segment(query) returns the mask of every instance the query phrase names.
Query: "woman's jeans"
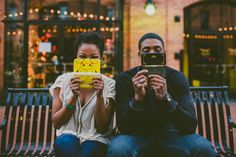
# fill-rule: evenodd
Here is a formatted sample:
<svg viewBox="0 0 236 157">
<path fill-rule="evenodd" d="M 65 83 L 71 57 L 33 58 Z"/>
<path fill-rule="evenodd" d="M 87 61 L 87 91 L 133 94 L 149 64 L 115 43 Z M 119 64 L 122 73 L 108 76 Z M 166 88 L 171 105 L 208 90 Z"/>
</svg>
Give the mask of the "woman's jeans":
<svg viewBox="0 0 236 157">
<path fill-rule="evenodd" d="M 74 135 L 70 134 L 62 134 L 61 136 L 57 137 L 56 142 L 55 140 L 54 146 L 56 154 L 57 157 L 106 157 L 107 149 L 107 145 L 97 141 L 92 141 L 88 140 L 80 144 L 80 139 Z"/>
<path fill-rule="evenodd" d="M 122 134 L 117 136 L 113 139 L 111 144 L 108 149 L 108 157 L 215 157 L 216 155 L 214 149 L 209 141 L 201 136 L 196 134 L 187 135 L 183 136 L 172 136 L 171 138 L 167 138 L 159 141 L 158 140 L 152 141 L 140 136 Z"/>
</svg>

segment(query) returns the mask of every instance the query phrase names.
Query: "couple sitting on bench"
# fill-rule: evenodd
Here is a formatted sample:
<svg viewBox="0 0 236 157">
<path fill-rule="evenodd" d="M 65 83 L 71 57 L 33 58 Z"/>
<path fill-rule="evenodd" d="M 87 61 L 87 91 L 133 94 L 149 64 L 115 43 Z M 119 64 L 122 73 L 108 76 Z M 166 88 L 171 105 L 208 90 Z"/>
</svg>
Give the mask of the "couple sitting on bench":
<svg viewBox="0 0 236 157">
<path fill-rule="evenodd" d="M 169 67 L 165 66 L 165 76 L 154 74 L 148 74 L 148 71 L 141 66 L 136 67 L 121 73 L 117 76 L 116 81 L 103 75 L 99 78 L 95 78 L 91 84 L 93 88 L 88 89 L 80 88 L 82 81 L 71 73 L 64 74 L 58 77 L 50 89 L 50 92 L 53 97 L 52 110 L 52 122 L 57 131 L 57 138 L 54 145 L 56 156 L 65 157 L 129 157 L 193 157 L 211 157 L 216 156 L 214 149 L 210 142 L 206 139 L 199 135 L 195 134 L 197 123 L 194 107 L 187 80 L 182 73 Z M 78 36 L 75 46 L 77 58 L 94 58 L 101 59 L 104 46 L 103 40 L 96 32 L 87 32 Z M 151 53 L 155 54 L 164 53 L 164 41 L 159 35 L 152 33 L 146 33 L 139 41 L 139 56 Z M 113 137 L 113 122 L 114 110 L 116 110 L 116 124 L 120 134 Z"/>
</svg>

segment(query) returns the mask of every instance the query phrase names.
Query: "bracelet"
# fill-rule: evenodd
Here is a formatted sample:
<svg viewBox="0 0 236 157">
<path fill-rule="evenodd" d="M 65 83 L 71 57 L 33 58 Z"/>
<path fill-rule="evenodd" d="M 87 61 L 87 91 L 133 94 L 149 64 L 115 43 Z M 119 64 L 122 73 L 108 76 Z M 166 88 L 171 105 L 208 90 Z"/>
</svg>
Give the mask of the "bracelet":
<svg viewBox="0 0 236 157">
<path fill-rule="evenodd" d="M 74 110 L 75 108 L 73 105 L 66 103 L 63 105 L 69 110 Z"/>
</svg>

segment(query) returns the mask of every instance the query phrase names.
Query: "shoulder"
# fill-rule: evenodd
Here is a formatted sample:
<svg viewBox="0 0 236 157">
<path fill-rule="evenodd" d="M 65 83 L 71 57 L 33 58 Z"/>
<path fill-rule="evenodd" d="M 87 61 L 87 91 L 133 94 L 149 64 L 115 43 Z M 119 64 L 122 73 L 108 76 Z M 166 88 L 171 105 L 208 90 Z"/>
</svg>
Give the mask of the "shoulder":
<svg viewBox="0 0 236 157">
<path fill-rule="evenodd" d="M 189 91 L 189 84 L 187 79 L 183 73 L 179 71 L 169 67 L 166 68 L 167 84 L 168 90 L 173 91 L 171 92 L 176 93 L 173 95 L 181 95 L 185 93 L 188 93 Z"/>
<path fill-rule="evenodd" d="M 118 74 L 116 79 L 118 82 L 119 79 L 132 80 L 132 77 L 134 77 L 140 69 L 140 66 L 136 66 L 138 67 L 135 67 L 126 71 L 122 72 Z"/>
<path fill-rule="evenodd" d="M 187 81 L 187 79 L 183 73 L 179 71 L 167 66 L 166 69 L 166 76 L 168 81 L 172 81 L 176 82 L 177 80 L 177 82 L 182 81 Z"/>
<path fill-rule="evenodd" d="M 49 90 L 52 96 L 53 95 L 53 91 L 56 87 L 57 88 L 63 89 L 65 86 L 66 85 L 70 82 L 70 80 L 73 75 L 73 73 L 66 73 L 58 76 L 53 84 L 49 89 Z"/>
<path fill-rule="evenodd" d="M 74 73 L 72 72 L 68 73 L 66 73 L 62 74 L 57 77 L 56 81 L 59 80 L 61 81 L 69 79 L 73 76 Z"/>
<path fill-rule="evenodd" d="M 115 84 L 115 80 L 106 76 L 107 75 L 101 74 L 102 80 L 103 80 L 105 84 Z"/>
</svg>

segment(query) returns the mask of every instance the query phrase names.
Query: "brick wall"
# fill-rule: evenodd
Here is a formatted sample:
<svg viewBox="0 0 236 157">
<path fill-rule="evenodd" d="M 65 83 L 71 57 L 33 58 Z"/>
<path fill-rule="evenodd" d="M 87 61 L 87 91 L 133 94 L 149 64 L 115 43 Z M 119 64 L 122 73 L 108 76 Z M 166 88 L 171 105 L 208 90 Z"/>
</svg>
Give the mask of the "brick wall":
<svg viewBox="0 0 236 157">
<path fill-rule="evenodd" d="M 198 1 L 199 0 L 180 0 L 176 1 L 166 0 L 152 0 L 156 3 L 157 9 L 155 15 L 151 16 L 147 16 L 144 11 L 144 7 L 145 1 L 137 0 L 125 0 L 124 23 L 124 71 L 130 68 L 140 64 L 140 60 L 137 54 L 138 50 L 138 46 L 137 45 L 138 41 L 142 35 L 148 32 L 154 32 L 162 36 L 165 41 L 166 45 L 167 55 L 167 64 L 175 69 L 179 69 L 179 61 L 174 59 L 174 54 L 182 49 L 183 49 L 183 8 L 189 5 Z M 180 22 L 178 23 L 174 22 L 174 16 L 180 16 Z"/>
</svg>

